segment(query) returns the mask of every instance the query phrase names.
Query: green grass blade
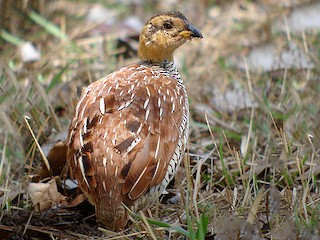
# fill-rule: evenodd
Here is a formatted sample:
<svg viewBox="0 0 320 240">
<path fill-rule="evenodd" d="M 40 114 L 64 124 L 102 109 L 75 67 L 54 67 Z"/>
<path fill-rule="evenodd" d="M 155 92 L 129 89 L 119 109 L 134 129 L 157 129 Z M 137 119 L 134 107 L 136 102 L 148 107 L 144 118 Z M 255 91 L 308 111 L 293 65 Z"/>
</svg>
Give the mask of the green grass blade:
<svg viewBox="0 0 320 240">
<path fill-rule="evenodd" d="M 33 11 L 30 11 L 29 13 L 29 17 L 35 22 L 41 26 L 49 33 L 53 35 L 58 38 L 62 39 L 63 40 L 67 40 L 68 38 L 68 36 L 62 32 L 60 28 L 54 24 L 50 22 L 44 18 L 40 15 Z"/>
<path fill-rule="evenodd" d="M 15 36 L 8 32 L 4 30 L 0 30 L 0 34 L 1 38 L 2 38 L 6 41 L 14 45 L 19 46 L 23 44 L 24 42 L 24 41 L 16 36 Z"/>
<path fill-rule="evenodd" d="M 61 82 L 61 77 L 66 70 L 70 68 L 69 67 L 70 63 L 68 64 L 64 67 L 62 68 L 60 72 L 57 72 L 59 73 L 55 75 L 49 84 L 46 89 L 46 93 L 48 94 L 52 89 L 56 87 L 57 84 Z"/>
<path fill-rule="evenodd" d="M 204 240 L 207 232 L 208 223 L 209 221 L 209 217 L 207 216 L 203 213 L 200 217 L 200 219 L 198 225 L 198 229 L 196 233 L 196 239 L 200 240 Z"/>
<path fill-rule="evenodd" d="M 181 227 L 175 225 L 169 224 L 161 221 L 153 220 L 155 219 L 146 218 L 149 223 L 156 226 L 161 227 L 167 228 L 171 228 L 187 237 L 187 238 L 191 238 L 191 236 L 188 231 L 187 231 Z"/>
<path fill-rule="evenodd" d="M 146 219 L 148 222 L 149 223 L 156 226 L 166 228 L 171 228 L 180 233 L 188 238 L 190 238 L 190 233 L 181 227 L 167 223 L 160 221 L 152 219 L 146 217 Z M 142 220 L 141 216 L 131 211 L 127 206 L 123 204 L 123 205 L 130 213 L 132 215 L 138 219 Z"/>
</svg>

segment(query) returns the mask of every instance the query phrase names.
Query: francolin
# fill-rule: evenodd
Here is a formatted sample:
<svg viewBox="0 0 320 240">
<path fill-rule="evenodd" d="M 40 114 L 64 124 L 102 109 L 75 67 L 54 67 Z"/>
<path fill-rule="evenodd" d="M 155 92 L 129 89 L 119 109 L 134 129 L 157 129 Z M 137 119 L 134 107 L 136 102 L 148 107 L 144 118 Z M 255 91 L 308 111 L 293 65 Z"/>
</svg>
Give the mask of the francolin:
<svg viewBox="0 0 320 240">
<path fill-rule="evenodd" d="M 152 205 L 159 197 L 176 173 L 184 153 L 188 136 L 188 101 L 186 91 L 179 73 L 173 62 L 173 54 L 176 49 L 187 41 L 196 38 L 202 38 L 202 34 L 193 26 L 189 22 L 184 15 L 176 11 L 172 11 L 156 15 L 149 20 L 142 30 L 139 41 L 138 55 L 140 62 L 122 68 L 91 84 L 84 90 L 75 110 L 75 114 L 70 127 L 67 141 L 68 149 L 67 157 L 70 167 L 71 176 L 78 181 L 79 186 L 95 209 L 98 223 L 112 230 L 119 231 L 125 228 L 127 221 L 127 212 L 124 205 L 135 211 L 144 210 Z"/>
</svg>

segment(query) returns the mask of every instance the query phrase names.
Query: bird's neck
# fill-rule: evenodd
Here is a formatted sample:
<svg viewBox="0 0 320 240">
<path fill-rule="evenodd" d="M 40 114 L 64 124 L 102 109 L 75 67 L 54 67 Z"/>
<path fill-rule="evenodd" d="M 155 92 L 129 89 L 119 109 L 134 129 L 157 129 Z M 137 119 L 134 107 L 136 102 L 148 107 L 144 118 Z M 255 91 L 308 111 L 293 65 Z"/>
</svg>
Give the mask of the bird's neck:
<svg viewBox="0 0 320 240">
<path fill-rule="evenodd" d="M 172 59 L 172 61 L 166 60 L 164 60 L 158 65 L 162 68 L 171 74 L 175 73 L 179 73 L 177 68 Z"/>
<path fill-rule="evenodd" d="M 173 61 L 165 60 L 164 60 L 160 62 L 157 62 L 143 61 L 142 64 L 150 66 L 153 69 L 164 74 L 169 74 L 178 81 L 182 83 L 182 80 L 179 72 L 177 67 L 176 66 Z"/>
</svg>

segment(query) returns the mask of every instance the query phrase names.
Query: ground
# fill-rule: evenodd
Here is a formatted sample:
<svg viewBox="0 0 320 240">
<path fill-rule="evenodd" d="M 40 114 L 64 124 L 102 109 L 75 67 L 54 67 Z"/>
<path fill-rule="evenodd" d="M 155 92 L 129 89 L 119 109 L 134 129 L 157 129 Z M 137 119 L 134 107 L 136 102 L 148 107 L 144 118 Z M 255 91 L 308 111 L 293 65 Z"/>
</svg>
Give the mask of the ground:
<svg viewBox="0 0 320 240">
<path fill-rule="evenodd" d="M 1 155 L 0 172 L 0 236 L 6 239 L 124 239 L 252 239 L 319 239 L 320 193 L 320 76 L 319 72 L 320 46 L 320 22 L 319 18 L 320 4 L 316 1 L 182 1 L 131 1 L 119 3 L 115 1 L 45 1 L 19 1 L 14 4 L 10 1 L 0 1 L 1 18 L 0 23 L 0 123 L 0 151 Z M 74 108 L 83 87 L 120 67 L 137 61 L 136 54 L 139 31 L 148 18 L 158 11 L 178 10 L 184 13 L 193 25 L 200 29 L 205 38 L 186 44 L 176 52 L 176 61 L 188 91 L 190 107 L 190 134 L 186 156 L 178 174 L 154 207 L 143 213 L 132 213 L 129 228 L 121 233 L 113 233 L 96 225 L 93 207 L 83 198 L 79 189 L 65 188 L 60 174 L 63 167 L 55 152 L 52 157 L 48 156 L 49 150 L 65 139 Z M 54 177 L 47 174 L 44 167 L 48 163 L 55 172 Z"/>
</svg>

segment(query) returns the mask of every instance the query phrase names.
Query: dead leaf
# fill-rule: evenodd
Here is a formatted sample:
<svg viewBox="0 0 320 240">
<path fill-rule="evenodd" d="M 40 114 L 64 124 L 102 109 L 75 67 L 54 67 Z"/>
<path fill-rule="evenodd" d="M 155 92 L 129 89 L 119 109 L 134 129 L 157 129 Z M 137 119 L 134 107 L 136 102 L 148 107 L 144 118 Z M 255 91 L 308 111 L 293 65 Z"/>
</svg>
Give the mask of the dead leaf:
<svg viewBox="0 0 320 240">
<path fill-rule="evenodd" d="M 77 206 L 86 200 L 88 198 L 84 195 L 86 194 L 80 193 L 82 194 L 77 195 L 75 199 L 67 206 L 70 207 L 75 207 Z"/>
<path fill-rule="evenodd" d="M 42 179 L 47 177 L 60 175 L 65 165 L 66 161 L 66 157 L 67 147 L 64 141 L 59 141 L 50 149 L 47 155 L 47 158 L 49 162 L 51 170 L 51 172 L 47 169 L 46 165 L 43 165 L 38 171 L 38 173 Z"/>
<path fill-rule="evenodd" d="M 53 179 L 46 183 L 30 183 L 27 188 L 27 193 L 29 194 L 34 206 L 36 211 L 40 211 L 49 209 L 58 205 L 65 202 L 65 197 L 60 193 L 58 191 L 55 179 Z"/>
<path fill-rule="evenodd" d="M 0 203 L 4 203 L 2 202 L 7 201 L 12 202 L 18 195 L 23 193 L 24 191 L 20 189 L 18 190 L 11 190 L 7 193 L 3 192 L 3 195 L 1 191 L 0 193 L 1 195 L 0 199 Z"/>
<path fill-rule="evenodd" d="M 247 223 L 250 223 L 248 224 L 253 225 L 255 218 L 256 220 L 257 213 L 259 209 L 260 203 L 261 202 L 263 197 L 265 196 L 265 191 L 263 186 L 259 191 L 250 209 L 249 214 L 247 218 Z"/>
</svg>

